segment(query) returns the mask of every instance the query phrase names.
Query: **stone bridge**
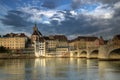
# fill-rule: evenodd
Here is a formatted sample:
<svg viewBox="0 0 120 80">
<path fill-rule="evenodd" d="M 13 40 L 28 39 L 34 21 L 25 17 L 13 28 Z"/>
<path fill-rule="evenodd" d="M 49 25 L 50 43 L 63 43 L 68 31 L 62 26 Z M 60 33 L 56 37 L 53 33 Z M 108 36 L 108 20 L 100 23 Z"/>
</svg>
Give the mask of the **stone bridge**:
<svg viewBox="0 0 120 80">
<path fill-rule="evenodd" d="M 98 54 L 99 50 L 98 51 L 99 47 L 89 47 L 87 48 L 83 48 L 72 51 L 72 55 L 70 56 L 75 57 L 88 58 L 98 58 Z"/>
<path fill-rule="evenodd" d="M 82 57 L 89 58 L 98 58 L 98 53 L 99 49 L 98 51 L 99 47 L 89 47 L 85 49 L 79 49 L 78 54 L 77 58 L 78 57 Z"/>
<path fill-rule="evenodd" d="M 102 45 L 99 47 L 92 47 L 86 48 L 78 49 L 72 52 L 74 54 L 71 56 L 75 57 L 86 58 L 93 58 L 106 59 L 120 59 L 120 44 L 110 44 L 108 45 Z"/>
<path fill-rule="evenodd" d="M 109 45 L 104 45 L 100 46 L 99 51 L 99 53 L 98 58 L 103 59 L 120 59 L 120 44 L 107 44 Z"/>
</svg>

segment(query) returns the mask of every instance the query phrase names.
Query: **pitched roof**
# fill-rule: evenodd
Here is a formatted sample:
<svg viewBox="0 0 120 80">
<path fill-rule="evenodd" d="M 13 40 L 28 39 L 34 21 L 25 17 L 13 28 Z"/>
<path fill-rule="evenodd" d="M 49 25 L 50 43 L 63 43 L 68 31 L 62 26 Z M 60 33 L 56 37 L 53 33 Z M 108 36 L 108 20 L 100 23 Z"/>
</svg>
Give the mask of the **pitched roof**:
<svg viewBox="0 0 120 80">
<path fill-rule="evenodd" d="M 54 38 L 60 41 L 68 41 L 67 37 L 64 35 L 55 35 Z"/>
<path fill-rule="evenodd" d="M 120 35 L 115 35 L 113 39 L 117 39 L 116 38 L 120 40 Z"/>
<path fill-rule="evenodd" d="M 41 32 L 35 30 L 35 32 L 34 30 L 32 35 L 42 35 Z"/>
<path fill-rule="evenodd" d="M 69 41 L 70 42 L 82 40 L 89 41 L 96 41 L 94 40 L 98 39 L 98 37 L 86 36 L 78 36 L 78 37 L 74 39 Z"/>
<path fill-rule="evenodd" d="M 5 37 L 28 37 L 23 33 L 9 33 L 5 35 L 2 36 Z"/>
<path fill-rule="evenodd" d="M 33 34 L 31 35 L 42 35 L 40 31 L 38 29 L 36 23 L 35 26 L 33 28 Z"/>
<path fill-rule="evenodd" d="M 44 36 L 43 38 L 46 40 L 55 40 L 54 36 Z"/>
</svg>

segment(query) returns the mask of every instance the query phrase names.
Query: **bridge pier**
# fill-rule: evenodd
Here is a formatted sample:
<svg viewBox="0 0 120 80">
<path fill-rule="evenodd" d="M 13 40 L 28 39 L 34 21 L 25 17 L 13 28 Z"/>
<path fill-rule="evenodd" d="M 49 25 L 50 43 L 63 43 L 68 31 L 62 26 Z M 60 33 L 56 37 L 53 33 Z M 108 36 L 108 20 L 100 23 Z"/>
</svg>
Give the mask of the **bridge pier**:
<svg viewBox="0 0 120 80">
<path fill-rule="evenodd" d="M 90 59 L 90 50 L 87 50 L 87 57 L 86 58 Z"/>
<path fill-rule="evenodd" d="M 99 51 L 98 58 L 102 60 L 107 59 L 108 59 L 108 55 L 106 54 L 108 54 L 108 50 L 107 45 L 101 45 L 99 49 Z"/>
</svg>

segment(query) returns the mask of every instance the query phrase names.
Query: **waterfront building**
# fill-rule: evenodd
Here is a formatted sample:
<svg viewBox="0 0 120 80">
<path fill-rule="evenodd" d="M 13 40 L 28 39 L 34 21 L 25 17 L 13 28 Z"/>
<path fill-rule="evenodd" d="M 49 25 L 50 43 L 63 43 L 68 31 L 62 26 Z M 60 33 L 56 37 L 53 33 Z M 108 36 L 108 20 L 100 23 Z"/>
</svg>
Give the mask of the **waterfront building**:
<svg viewBox="0 0 120 80">
<path fill-rule="evenodd" d="M 54 35 L 54 37 L 57 41 L 57 47 L 68 47 L 68 40 L 66 36 L 64 35 Z"/>
<path fill-rule="evenodd" d="M 78 36 L 78 37 L 74 39 L 69 41 L 69 46 L 70 50 L 74 50 L 83 49 L 95 47 L 99 47 L 100 43 L 99 42 L 99 38 L 95 37 L 87 36 Z"/>
<path fill-rule="evenodd" d="M 0 37 L 0 46 L 2 46 L 8 49 L 12 49 L 15 50 L 20 49 L 24 49 L 26 47 L 27 37 L 24 33 L 14 34 L 16 33 L 9 33 L 11 34 L 7 34 L 2 37 Z"/>
<path fill-rule="evenodd" d="M 59 55 L 63 56 L 65 53 L 67 55 L 69 53 L 68 40 L 66 36 L 64 35 L 55 35 L 54 38 L 55 38 L 57 42 L 56 51 L 56 55 L 58 55 L 59 57 Z"/>
<path fill-rule="evenodd" d="M 39 37 L 39 39 L 34 42 L 35 54 L 36 57 L 44 57 L 46 54 L 46 43 L 43 37 Z"/>
<path fill-rule="evenodd" d="M 56 50 L 56 55 L 59 56 L 65 56 L 69 55 L 69 48 L 67 47 L 57 47 Z"/>
<path fill-rule="evenodd" d="M 38 57 L 45 56 L 46 52 L 46 44 L 45 40 L 42 35 L 41 33 L 38 29 L 36 23 L 35 26 L 33 28 L 33 34 L 31 36 L 31 43 L 34 49 L 35 56 Z"/>
<path fill-rule="evenodd" d="M 42 37 L 42 35 L 40 31 L 38 29 L 36 23 L 35 26 L 33 28 L 33 32 L 31 36 L 31 40 L 32 44 L 38 39 L 41 37 Z"/>
<path fill-rule="evenodd" d="M 98 37 L 86 37 L 86 48 L 98 48 L 100 46 L 99 39 Z"/>
<path fill-rule="evenodd" d="M 120 43 L 120 35 L 115 35 L 112 40 L 112 43 L 115 45 L 119 45 Z"/>
<path fill-rule="evenodd" d="M 45 39 L 47 46 L 47 52 L 50 53 L 54 53 L 56 50 L 57 44 L 57 40 L 53 37 L 55 36 L 50 35 L 52 36 L 44 36 L 43 38 Z"/>
<path fill-rule="evenodd" d="M 75 49 L 75 45 L 73 41 L 74 40 L 70 40 L 68 41 L 69 45 L 69 50 L 74 51 Z"/>
</svg>

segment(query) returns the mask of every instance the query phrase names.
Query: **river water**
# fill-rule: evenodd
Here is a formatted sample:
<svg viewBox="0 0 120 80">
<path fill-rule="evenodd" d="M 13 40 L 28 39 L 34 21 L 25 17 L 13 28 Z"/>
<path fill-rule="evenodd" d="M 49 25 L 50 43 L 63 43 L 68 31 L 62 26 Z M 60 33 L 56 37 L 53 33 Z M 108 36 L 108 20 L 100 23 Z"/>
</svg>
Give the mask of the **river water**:
<svg viewBox="0 0 120 80">
<path fill-rule="evenodd" d="M 93 59 L 89 60 L 89 59 L 65 58 L 43 58 L 41 59 L 6 59 L 1 59 L 0 62 L 0 80 L 120 80 L 120 61 L 98 61 L 97 59 Z"/>
</svg>

